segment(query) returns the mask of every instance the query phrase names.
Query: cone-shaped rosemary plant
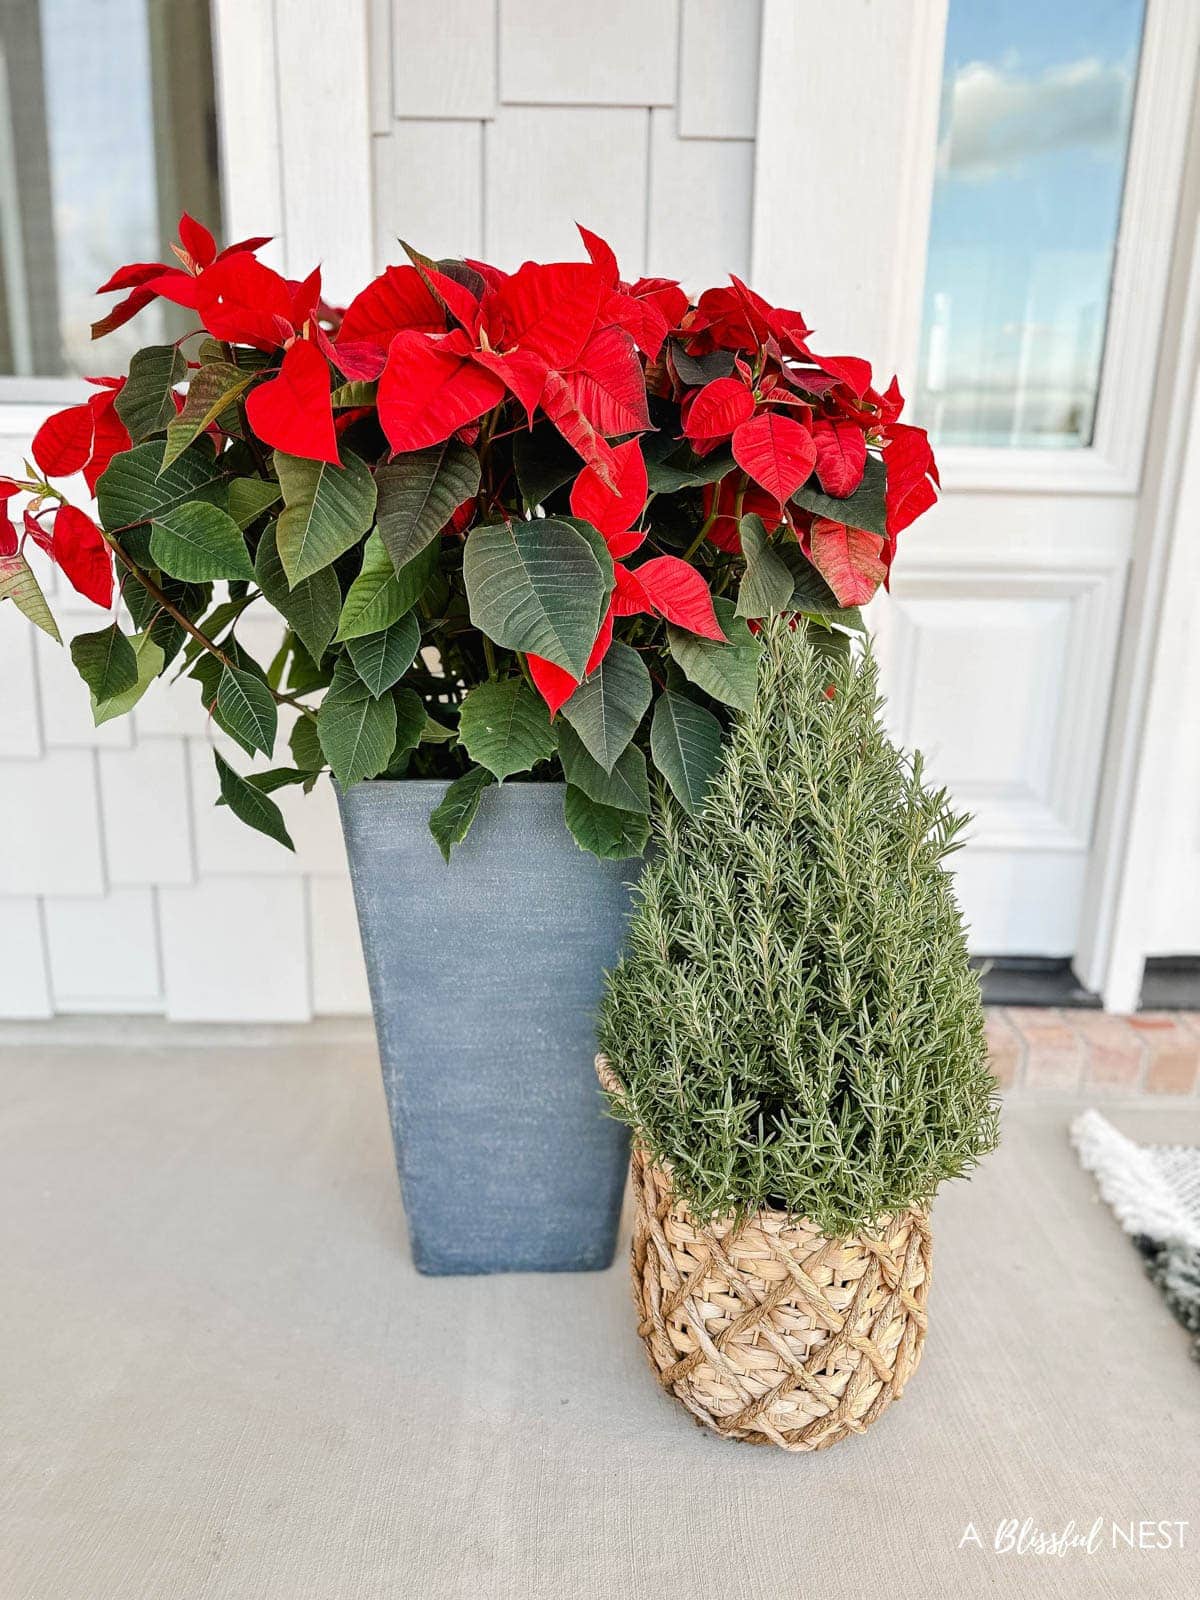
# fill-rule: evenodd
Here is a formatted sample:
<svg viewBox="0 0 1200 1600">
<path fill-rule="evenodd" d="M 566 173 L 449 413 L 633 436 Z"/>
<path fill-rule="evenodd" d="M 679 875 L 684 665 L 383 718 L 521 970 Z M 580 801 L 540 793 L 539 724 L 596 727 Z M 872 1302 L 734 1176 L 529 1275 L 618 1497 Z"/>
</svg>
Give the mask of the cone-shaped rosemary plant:
<svg viewBox="0 0 1200 1600">
<path fill-rule="evenodd" d="M 996 1087 L 987 1067 L 979 983 L 970 969 L 961 918 L 944 864 L 967 820 L 923 782 L 920 757 L 898 753 L 882 731 L 875 660 L 833 659 L 777 620 L 765 629 L 756 702 L 734 729 L 723 766 L 699 815 L 690 819 L 667 800 L 659 809 L 657 848 L 642 879 L 625 955 L 608 978 L 598 1040 L 625 1091 L 610 1101 L 656 1160 L 670 1164 L 676 1190 L 700 1218 L 772 1207 L 806 1217 L 835 1237 L 873 1225 L 889 1212 L 929 1200 L 939 1183 L 972 1167 L 997 1139 Z"/>
</svg>

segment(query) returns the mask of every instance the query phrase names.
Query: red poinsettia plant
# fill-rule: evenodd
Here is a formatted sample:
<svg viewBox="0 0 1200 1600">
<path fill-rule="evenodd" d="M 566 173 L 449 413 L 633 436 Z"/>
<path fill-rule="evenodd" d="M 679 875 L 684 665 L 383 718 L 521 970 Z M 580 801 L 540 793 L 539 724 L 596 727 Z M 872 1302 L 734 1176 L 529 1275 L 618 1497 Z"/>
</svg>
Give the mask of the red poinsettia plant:
<svg viewBox="0 0 1200 1600">
<path fill-rule="evenodd" d="M 564 818 L 581 846 L 603 857 L 638 854 L 647 840 L 651 763 L 686 809 L 696 810 L 715 769 L 729 712 L 753 699 L 760 620 L 786 612 L 837 650 L 861 624 L 858 608 L 887 580 L 900 532 L 935 501 L 936 467 L 924 430 L 904 424 L 896 379 L 879 392 L 865 360 L 816 353 L 801 315 L 769 304 L 736 278 L 691 300 L 671 279 L 623 280 L 612 249 L 581 228 L 586 261 L 524 265 L 510 274 L 476 260 L 431 261 L 411 249 L 341 310 L 323 301 L 319 270 L 292 282 L 258 260 L 259 238 L 218 250 L 210 232 L 185 215 L 174 261 L 123 266 L 100 290 L 125 296 L 93 329 L 99 337 L 162 296 L 195 316 L 195 328 L 175 343 L 141 349 L 122 378 L 96 377 L 92 397 L 50 417 L 36 434 L 25 478 L 0 478 L 0 592 L 55 638 L 59 632 L 27 557 L 31 541 L 112 620 L 70 644 L 98 721 L 128 711 L 177 660 L 218 727 L 253 757 L 274 758 L 281 706 L 292 720 L 288 763 L 240 773 L 216 751 L 219 798 L 246 822 L 290 845 L 273 789 L 331 771 L 339 784 L 406 776 L 451 780 L 430 821 L 445 855 L 467 830 L 488 784 L 524 775 L 565 779 Z M 251 607 L 273 608 L 282 622 L 278 653 L 264 665 L 243 648 L 238 626 Z M 79 473 L 95 506 L 74 505 L 60 484 Z"/>
</svg>

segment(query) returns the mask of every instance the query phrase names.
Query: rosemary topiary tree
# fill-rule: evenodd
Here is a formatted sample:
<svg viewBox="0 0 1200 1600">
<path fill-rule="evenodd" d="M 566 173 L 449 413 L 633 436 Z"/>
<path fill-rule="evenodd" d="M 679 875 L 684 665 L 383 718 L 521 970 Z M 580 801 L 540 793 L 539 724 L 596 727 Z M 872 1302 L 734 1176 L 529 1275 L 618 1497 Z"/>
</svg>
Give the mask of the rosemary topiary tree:
<svg viewBox="0 0 1200 1600">
<path fill-rule="evenodd" d="M 756 701 L 740 718 L 703 809 L 692 819 L 667 800 L 659 809 L 657 848 L 642 879 L 625 955 L 609 976 L 599 1024 L 599 1043 L 624 1088 L 609 1101 L 658 1162 L 670 1164 L 675 1190 L 701 1220 L 771 1207 L 807 1217 L 829 1235 L 844 1236 L 931 1195 L 942 1180 L 964 1173 L 996 1143 L 997 1111 L 986 1055 L 978 980 L 970 970 L 960 914 L 943 863 L 967 821 L 922 780 L 921 758 L 897 752 L 881 728 L 876 665 L 868 650 L 859 660 L 832 658 L 778 620 L 765 628 Z"/>
</svg>

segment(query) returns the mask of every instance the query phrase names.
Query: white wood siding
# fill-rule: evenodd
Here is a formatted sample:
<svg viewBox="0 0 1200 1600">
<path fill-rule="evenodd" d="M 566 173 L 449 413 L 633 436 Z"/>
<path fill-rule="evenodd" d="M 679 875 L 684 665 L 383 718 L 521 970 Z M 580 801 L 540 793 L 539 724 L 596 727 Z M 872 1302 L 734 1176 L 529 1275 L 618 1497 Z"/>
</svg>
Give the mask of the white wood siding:
<svg viewBox="0 0 1200 1600">
<path fill-rule="evenodd" d="M 576 220 L 608 237 L 629 277 L 648 271 L 680 277 L 693 290 L 749 265 L 761 0 L 577 0 L 499 0 L 497 37 L 491 37 L 490 7 L 465 0 L 437 8 L 435 28 L 421 9 L 398 0 L 370 0 L 375 265 L 399 260 L 398 236 L 431 253 L 481 254 L 508 269 L 528 258 L 579 258 Z"/>
<path fill-rule="evenodd" d="M 344 295 L 400 254 L 398 236 L 433 254 L 484 254 L 512 267 L 529 255 L 579 257 L 575 219 L 611 237 L 626 273 L 673 273 L 694 289 L 748 267 L 760 0 L 553 0 L 448 0 L 434 8 L 393 0 L 346 0 L 334 31 L 318 0 L 215 0 L 226 236 L 277 235 L 264 257 L 294 273 L 322 260 L 330 295 Z M 5 606 L 0 626 L 0 1017 L 42 1017 L 57 1011 L 155 1011 L 180 1020 L 283 1020 L 368 1010 L 366 984 L 332 791 L 279 793 L 297 850 L 294 857 L 215 809 L 214 739 L 193 686 L 154 686 L 129 720 L 92 728 L 86 693 L 66 655 Z M 40 414 L 19 406 L 0 408 L 0 471 L 18 468 Z M 65 635 L 99 625 L 96 610 L 61 589 L 53 598 Z M 247 623 L 246 645 L 265 661 L 272 652 L 270 629 Z M 237 766 L 242 754 L 221 737 L 221 752 Z"/>
</svg>

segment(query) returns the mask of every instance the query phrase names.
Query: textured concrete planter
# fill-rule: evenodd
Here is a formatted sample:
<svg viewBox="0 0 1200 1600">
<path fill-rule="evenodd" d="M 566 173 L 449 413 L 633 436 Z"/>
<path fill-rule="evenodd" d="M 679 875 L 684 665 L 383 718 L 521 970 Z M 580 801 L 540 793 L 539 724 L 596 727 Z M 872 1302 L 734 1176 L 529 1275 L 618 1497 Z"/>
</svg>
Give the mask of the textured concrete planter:
<svg viewBox="0 0 1200 1600">
<path fill-rule="evenodd" d="M 417 1269 L 433 1274 L 597 1269 L 612 1260 L 627 1163 L 626 1131 L 606 1115 L 593 1072 L 593 1024 L 603 971 L 620 949 L 637 862 L 601 862 L 579 850 L 563 824 L 561 785 L 513 782 L 485 791 L 475 824 L 447 867 L 427 827 L 427 817 L 448 785 L 427 780 L 362 783 L 339 797 L 403 1195 Z"/>
</svg>

